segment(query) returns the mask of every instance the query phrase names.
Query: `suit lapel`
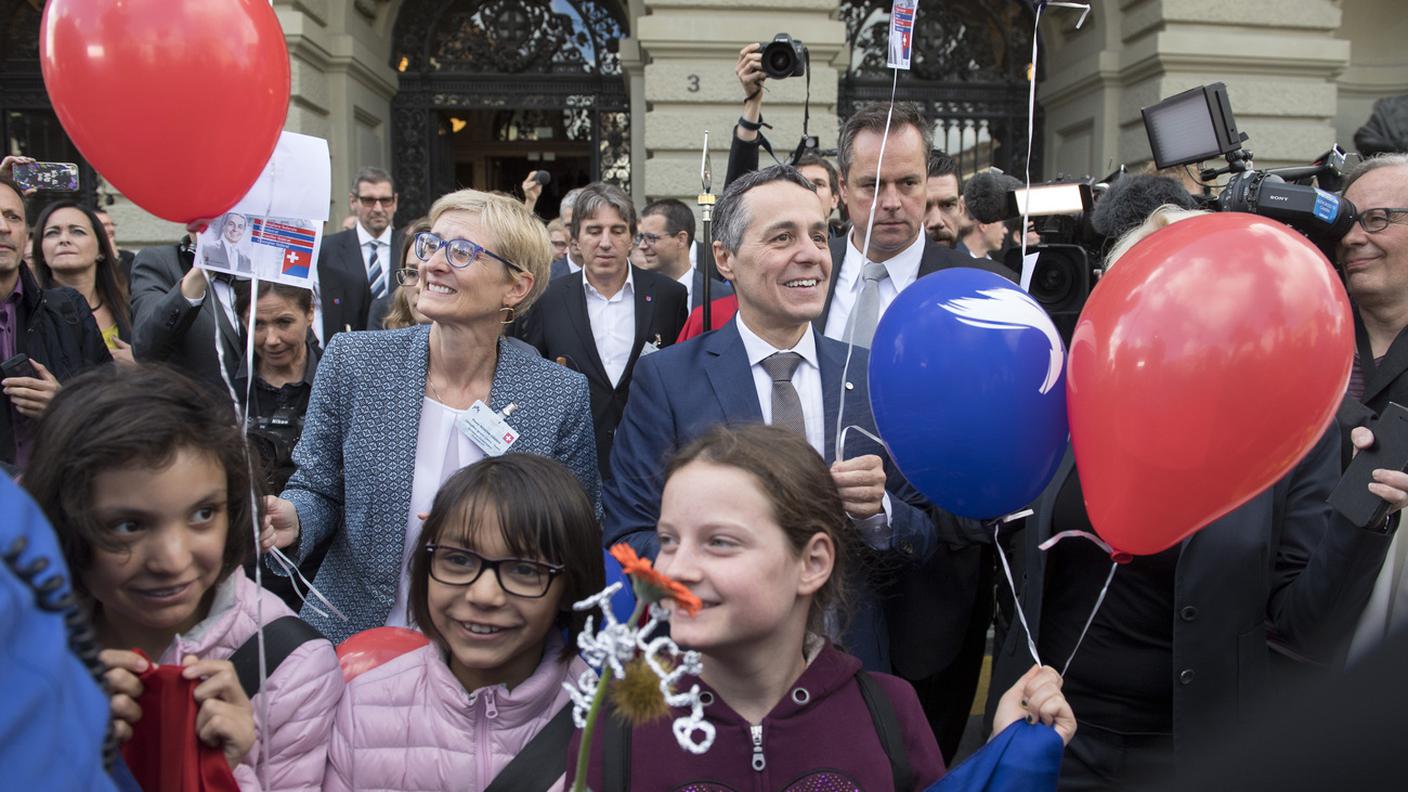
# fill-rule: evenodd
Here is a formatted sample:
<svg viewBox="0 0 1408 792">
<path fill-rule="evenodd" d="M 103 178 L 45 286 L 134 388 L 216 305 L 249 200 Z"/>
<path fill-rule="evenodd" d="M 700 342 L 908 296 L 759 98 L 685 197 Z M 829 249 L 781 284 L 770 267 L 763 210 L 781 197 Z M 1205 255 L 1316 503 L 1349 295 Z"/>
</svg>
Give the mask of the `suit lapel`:
<svg viewBox="0 0 1408 792">
<path fill-rule="evenodd" d="M 1364 392 L 1361 402 L 1367 405 L 1386 390 L 1391 385 L 1408 369 L 1408 330 L 1403 330 L 1394 340 L 1382 361 L 1377 365 L 1363 359 L 1365 354 L 1372 354 L 1367 343 L 1359 344 L 1361 370 L 1366 371 L 1372 370 L 1372 375 L 1365 378 Z M 1356 334 L 1365 333 L 1356 311 Z"/>
<path fill-rule="evenodd" d="M 577 362 L 579 370 L 589 378 L 594 377 L 608 389 L 612 387 L 596 347 L 594 334 L 591 327 L 586 305 L 584 273 L 580 271 L 572 278 L 574 285 L 566 301 L 567 313 L 575 331 L 575 336 L 580 348 Z"/>
<path fill-rule="evenodd" d="M 634 286 L 633 288 L 635 331 L 632 347 L 632 353 L 627 365 L 628 370 L 633 366 L 645 341 L 655 339 L 646 337 L 652 326 L 654 305 L 653 280 L 647 276 L 643 278 L 641 272 L 632 265 Z"/>
<path fill-rule="evenodd" d="M 853 358 L 846 379 L 847 388 L 842 386 L 842 375 L 846 368 L 846 346 L 842 344 L 828 343 L 820 330 L 815 330 L 815 342 L 820 366 L 824 409 L 824 444 L 826 461 L 830 465 L 837 457 L 836 438 L 836 426 L 843 390 L 846 398 L 845 414 L 851 418 L 845 423 L 861 425 L 855 418 L 859 409 L 868 411 L 869 405 L 853 397 L 864 393 L 853 386 L 857 378 L 865 376 L 865 371 L 857 365 L 857 361 Z M 852 443 L 852 434 L 848 434 L 848 445 Z"/>
<path fill-rule="evenodd" d="M 762 422 L 762 413 L 747 356 L 735 319 L 719 330 L 703 337 L 700 342 L 705 345 L 704 368 L 726 422 L 730 424 L 757 423 Z"/>
<path fill-rule="evenodd" d="M 828 281 L 827 294 L 822 313 L 812 322 L 818 332 L 824 334 L 838 279 L 845 257 L 848 234 L 830 240 L 830 248 L 832 263 L 830 277 Z"/>
<path fill-rule="evenodd" d="M 938 247 L 926 239 L 921 258 L 920 264 L 916 278 L 922 277 L 945 267 L 941 261 L 942 255 Z"/>
</svg>

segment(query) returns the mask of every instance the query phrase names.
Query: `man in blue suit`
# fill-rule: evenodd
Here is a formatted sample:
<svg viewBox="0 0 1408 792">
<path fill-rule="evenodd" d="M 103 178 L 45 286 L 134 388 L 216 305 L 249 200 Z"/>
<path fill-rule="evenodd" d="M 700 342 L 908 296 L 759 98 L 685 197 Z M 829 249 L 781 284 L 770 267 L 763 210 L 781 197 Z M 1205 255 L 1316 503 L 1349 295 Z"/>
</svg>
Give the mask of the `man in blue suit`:
<svg viewBox="0 0 1408 792">
<path fill-rule="evenodd" d="M 831 269 L 826 219 L 811 183 L 791 167 L 777 166 L 742 176 L 727 187 L 714 216 L 715 250 L 720 272 L 733 283 L 740 307 L 736 318 L 718 331 L 640 359 L 611 458 L 612 479 L 604 490 L 606 544 L 625 541 L 652 557 L 659 548 L 655 536 L 665 459 L 679 447 L 718 424 L 759 422 L 794 427 L 832 466 L 833 476 L 861 541 L 892 563 L 911 564 L 946 551 L 938 545 L 960 535 L 959 519 L 932 508 L 905 480 L 879 445 L 857 430 L 845 431 L 844 447 L 838 447 L 837 423 L 875 433 L 866 384 L 867 356 L 864 349 L 848 350 L 845 344 L 825 337 L 811 325 L 825 304 Z M 845 647 L 872 669 L 889 671 L 889 643 L 880 601 L 874 586 L 862 581 Z"/>
</svg>

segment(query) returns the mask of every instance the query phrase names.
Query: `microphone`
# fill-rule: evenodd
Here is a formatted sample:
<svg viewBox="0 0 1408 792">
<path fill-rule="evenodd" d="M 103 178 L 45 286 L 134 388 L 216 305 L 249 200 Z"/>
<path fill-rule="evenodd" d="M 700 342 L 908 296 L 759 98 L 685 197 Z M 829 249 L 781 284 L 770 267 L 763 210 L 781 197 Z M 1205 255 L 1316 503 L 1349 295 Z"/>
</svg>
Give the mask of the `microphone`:
<svg viewBox="0 0 1408 792">
<path fill-rule="evenodd" d="M 1114 182 L 1094 208 L 1090 218 L 1092 227 L 1101 236 L 1114 239 L 1139 226 L 1160 206 L 1170 204 L 1185 209 L 1198 209 L 1198 202 L 1181 184 L 1169 177 L 1149 174 L 1123 176 Z"/>
<path fill-rule="evenodd" d="M 533 175 L 534 180 L 541 185 L 545 186 L 549 184 L 551 180 L 550 174 L 544 170 L 536 170 Z"/>
<path fill-rule="evenodd" d="M 1005 220 L 1008 216 L 1008 209 L 1007 195 L 1009 191 L 1021 188 L 1023 183 L 1016 178 L 994 170 L 988 170 L 976 174 L 969 179 L 963 188 L 963 198 L 968 212 L 977 222 L 987 224 Z"/>
</svg>

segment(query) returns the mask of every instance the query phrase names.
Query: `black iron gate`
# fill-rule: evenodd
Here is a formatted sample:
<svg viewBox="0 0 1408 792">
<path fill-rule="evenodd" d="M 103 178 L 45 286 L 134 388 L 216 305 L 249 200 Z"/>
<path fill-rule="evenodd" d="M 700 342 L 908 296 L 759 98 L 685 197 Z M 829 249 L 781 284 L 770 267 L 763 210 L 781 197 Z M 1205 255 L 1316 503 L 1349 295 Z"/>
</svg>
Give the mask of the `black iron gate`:
<svg viewBox="0 0 1408 792">
<path fill-rule="evenodd" d="M 98 175 L 80 154 L 60 125 L 44 86 L 39 59 L 40 4 L 26 0 L 0 0 L 0 150 L 0 155 L 22 154 L 46 161 L 76 162 L 80 170 L 80 201 L 96 208 L 98 199 Z"/>
<path fill-rule="evenodd" d="M 993 165 L 1009 173 L 1022 174 L 1026 163 L 1028 85 L 1032 24 L 1032 10 L 1021 0 L 934 0 L 920 5 L 914 34 L 911 70 L 900 75 L 895 98 L 917 103 L 935 126 L 935 145 L 957 161 L 964 176 Z M 843 119 L 867 102 L 889 100 L 893 73 L 886 68 L 890 0 L 843 0 L 840 14 L 846 27 L 851 61 L 839 79 L 838 112 Z M 1038 105 L 1032 155 L 1032 178 L 1039 179 L 1041 172 L 1041 113 Z"/>
<path fill-rule="evenodd" d="M 393 36 L 392 66 L 400 73 L 398 92 L 392 102 L 393 171 L 401 196 L 397 223 L 424 214 L 435 197 L 456 188 L 444 112 L 457 110 L 534 111 L 562 115 L 554 120 L 573 142 L 590 142 L 591 177 L 626 185 L 629 180 L 629 101 L 618 53 L 619 40 L 628 34 L 628 21 L 620 4 L 605 0 L 408 0 L 400 11 Z M 494 125 L 507 131 L 515 122 L 501 114 Z"/>
</svg>

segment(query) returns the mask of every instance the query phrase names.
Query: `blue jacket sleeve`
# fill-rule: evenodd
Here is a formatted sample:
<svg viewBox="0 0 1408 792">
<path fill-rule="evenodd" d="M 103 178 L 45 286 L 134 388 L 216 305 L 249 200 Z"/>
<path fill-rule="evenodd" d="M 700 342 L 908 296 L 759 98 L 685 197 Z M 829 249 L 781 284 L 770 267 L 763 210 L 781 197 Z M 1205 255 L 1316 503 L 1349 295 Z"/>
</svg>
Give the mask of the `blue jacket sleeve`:
<svg viewBox="0 0 1408 792">
<path fill-rule="evenodd" d="M 672 451 L 676 438 L 675 423 L 661 372 L 651 355 L 638 359 L 632 382 L 629 398 L 615 436 L 610 463 L 612 476 L 604 488 L 605 519 L 603 525 L 603 540 L 606 547 L 626 541 L 643 557 L 656 557 L 659 547 L 655 532 L 663 483 L 665 457 Z"/>
<path fill-rule="evenodd" d="M 343 522 L 345 465 L 343 450 L 347 430 L 348 408 L 346 400 L 351 391 L 345 357 L 345 335 L 332 338 L 319 364 L 305 418 L 303 432 L 292 456 L 296 468 L 281 496 L 295 505 L 300 526 L 296 558 L 305 558 L 317 547 L 327 541 Z"/>
</svg>

